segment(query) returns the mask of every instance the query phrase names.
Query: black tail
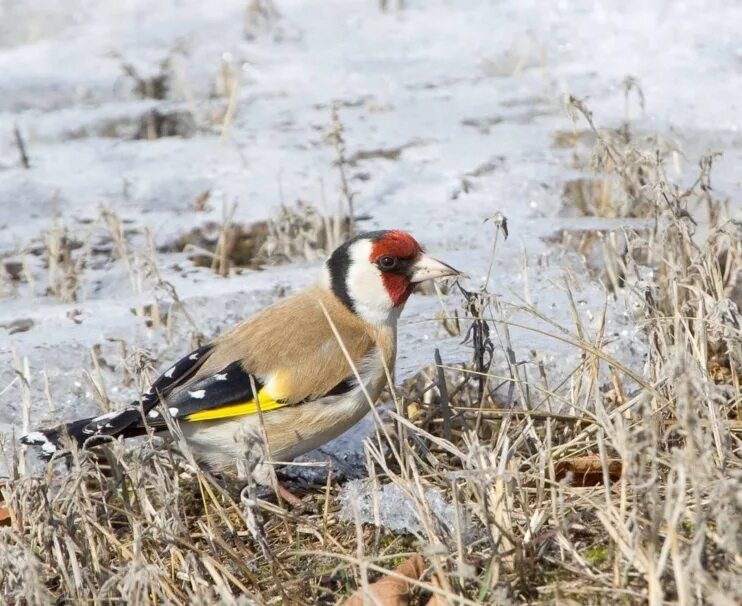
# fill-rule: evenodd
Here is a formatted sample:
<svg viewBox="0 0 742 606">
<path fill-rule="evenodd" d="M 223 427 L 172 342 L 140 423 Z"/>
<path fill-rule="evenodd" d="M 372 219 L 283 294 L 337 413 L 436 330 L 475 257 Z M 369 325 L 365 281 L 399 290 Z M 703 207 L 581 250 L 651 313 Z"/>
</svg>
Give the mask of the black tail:
<svg viewBox="0 0 742 606">
<path fill-rule="evenodd" d="M 37 430 L 19 438 L 22 444 L 40 447 L 40 454 L 44 459 L 49 459 L 65 450 L 64 438 L 68 437 L 70 441 L 81 447 L 85 446 L 90 447 L 95 446 L 119 437 L 129 438 L 145 434 L 146 430 L 143 424 L 139 423 L 140 415 L 139 411 L 127 408 L 115 413 L 109 413 L 95 417 L 86 418 L 58 426 L 48 430 Z"/>
<path fill-rule="evenodd" d="M 22 444 L 40 447 L 40 453 L 42 457 L 48 459 L 54 456 L 57 452 L 63 448 L 62 439 L 63 435 L 69 435 L 71 439 L 77 441 L 80 445 L 85 441 L 82 439 L 82 429 L 92 421 L 92 417 L 87 419 L 83 419 L 48 430 L 42 430 L 34 431 L 19 438 Z"/>
</svg>

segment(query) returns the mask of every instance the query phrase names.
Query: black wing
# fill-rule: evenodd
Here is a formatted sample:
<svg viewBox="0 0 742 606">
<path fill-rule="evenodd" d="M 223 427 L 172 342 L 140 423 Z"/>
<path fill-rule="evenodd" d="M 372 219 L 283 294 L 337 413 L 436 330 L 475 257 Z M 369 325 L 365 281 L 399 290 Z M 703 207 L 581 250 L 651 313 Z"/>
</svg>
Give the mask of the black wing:
<svg viewBox="0 0 742 606">
<path fill-rule="evenodd" d="M 142 416 L 150 414 L 161 400 L 165 400 L 173 390 L 191 377 L 205 361 L 213 349 L 213 345 L 205 345 L 182 358 L 159 376 L 142 396 L 140 402 L 134 402 L 122 410 L 106 414 L 93 418 L 89 424 L 82 429 L 83 433 L 90 435 L 102 434 L 107 435 L 118 435 L 125 429 L 134 425 L 141 425 L 143 430 Z"/>
<path fill-rule="evenodd" d="M 179 390 L 167 399 L 167 410 L 172 417 L 182 419 L 192 414 L 235 404 L 249 402 L 254 400 L 253 384 L 258 391 L 263 387 L 262 382 L 244 370 L 241 361 L 235 361 L 220 371 L 189 385 L 187 389 Z M 164 425 L 158 409 L 154 408 L 147 414 L 148 422 L 157 425 Z"/>
<path fill-rule="evenodd" d="M 173 418 L 195 422 L 244 416 L 256 413 L 260 410 L 266 412 L 289 405 L 283 400 L 273 400 L 268 393 L 260 393 L 264 383 L 258 378 L 245 370 L 241 361 L 235 361 L 219 371 L 188 385 L 188 387 L 174 392 L 167 399 L 165 412 Z M 322 397 L 346 394 L 356 383 L 349 378 L 340 382 Z M 163 427 L 167 425 L 162 418 L 160 408 L 154 408 L 147 413 L 147 422 L 154 427 Z"/>
</svg>

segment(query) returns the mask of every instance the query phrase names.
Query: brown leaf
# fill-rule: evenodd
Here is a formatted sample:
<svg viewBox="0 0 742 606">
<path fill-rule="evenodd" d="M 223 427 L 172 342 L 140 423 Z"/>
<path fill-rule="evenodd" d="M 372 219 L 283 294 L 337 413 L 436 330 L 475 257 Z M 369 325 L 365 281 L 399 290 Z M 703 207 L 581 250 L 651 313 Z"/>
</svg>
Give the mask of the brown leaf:
<svg viewBox="0 0 742 606">
<path fill-rule="evenodd" d="M 441 597 L 437 594 L 433 594 L 426 604 L 426 606 L 448 606 L 449 602 L 445 598 Z M 431 580 L 431 583 L 434 587 L 439 588 L 441 587 L 440 583 L 437 577 L 433 576 Z"/>
<path fill-rule="evenodd" d="M 5 502 L 6 501 L 0 501 L 0 526 L 7 526 L 11 525 L 11 520 L 10 513 Z"/>
<path fill-rule="evenodd" d="M 412 589 L 411 584 L 402 579 L 387 575 L 369 586 L 368 600 L 364 603 L 364 590 L 360 587 L 342 606 L 363 606 L 366 602 L 382 604 L 386 606 L 407 606 Z M 396 568 L 395 572 L 408 578 L 417 580 L 421 577 L 425 567 L 424 559 L 418 554 L 411 557 Z"/>
<path fill-rule="evenodd" d="M 585 487 L 602 485 L 604 481 L 602 460 L 598 454 L 590 454 L 585 456 L 563 459 L 555 463 L 555 474 L 558 481 L 566 479 L 572 487 Z M 622 461 L 618 459 L 608 459 L 608 476 L 611 482 L 615 482 L 619 480 L 622 474 Z"/>
</svg>

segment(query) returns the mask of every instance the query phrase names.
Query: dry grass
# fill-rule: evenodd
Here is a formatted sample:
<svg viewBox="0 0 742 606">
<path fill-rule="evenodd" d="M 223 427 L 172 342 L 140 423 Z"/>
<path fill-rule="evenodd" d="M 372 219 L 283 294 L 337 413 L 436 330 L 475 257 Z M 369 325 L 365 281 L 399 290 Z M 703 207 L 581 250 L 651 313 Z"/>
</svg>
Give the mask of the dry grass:
<svg viewBox="0 0 742 606">
<path fill-rule="evenodd" d="M 21 248 L 0 257 L 0 295 L 10 295 L 22 284 L 28 285 L 35 294 L 49 296 L 63 303 L 83 301 L 87 297 L 88 271 L 91 267 L 101 267 L 110 261 L 111 257 L 122 258 L 131 277 L 133 268 L 130 261 L 127 242 L 132 234 L 131 228 L 126 226 L 120 217 L 110 210 L 101 210 L 94 218 L 83 220 L 63 221 L 54 209 L 48 228 Z"/>
<path fill-rule="evenodd" d="M 669 160 L 674 173 L 679 171 L 679 150 L 676 145 L 660 136 L 635 133 L 628 119 L 615 129 L 597 129 L 591 113 L 580 99 L 569 97 L 567 107 L 576 121 L 581 116 L 587 123 L 587 128 L 555 132 L 552 137 L 554 147 L 572 149 L 571 165 L 575 168 L 586 171 L 586 175 L 567 181 L 563 194 L 566 211 L 582 215 L 612 218 L 627 217 L 631 218 L 656 217 L 661 208 L 656 201 L 657 191 L 655 185 L 669 182 L 666 167 Z"/>
<path fill-rule="evenodd" d="M 648 155 L 617 145 L 593 126 L 597 143 L 624 195 L 657 219 L 653 229 L 625 234 L 619 247 L 606 237 L 602 256 L 615 293 L 633 300 L 648 352 L 641 372 L 608 353 L 605 313 L 590 327 L 583 322 L 567 284 L 563 294 L 575 320 L 572 326 L 559 326 L 535 306 L 506 304 L 483 288 L 475 292 L 461 291 L 462 311 L 456 321 L 472 346 L 472 359 L 462 362 L 439 361 L 388 394 L 393 409 L 379 425 L 376 437 L 365 444 L 370 483 L 395 485 L 408 496 L 420 525 L 417 534 L 394 533 L 376 525 L 347 522 L 340 516 L 339 491 L 330 474 L 325 485 L 297 484 L 310 512 L 289 512 L 224 478 L 214 479 L 193 464 L 186 449 L 175 437 L 181 456 L 148 440 L 131 448 L 113 443 L 98 456 L 76 452 L 66 473 L 30 477 L 23 472 L 23 452 L 8 464 L 15 474 L 3 489 L 10 513 L 10 526 L 0 531 L 0 587 L 7 603 L 125 601 L 132 604 L 223 603 L 298 604 L 336 602 L 419 552 L 428 568 L 414 584 L 413 602 L 424 604 L 433 593 L 447 603 L 736 604 L 742 600 L 742 455 L 740 448 L 742 321 L 738 306 L 742 285 L 742 236 L 739 225 L 724 219 L 724 205 L 710 197 L 710 162 L 702 163 L 699 180 L 688 190 L 673 185 L 666 176 L 661 152 Z M 517 329 L 548 335 L 579 354 L 574 369 L 552 377 L 528 352 L 514 351 L 510 332 Z M 437 488 L 458 512 L 453 523 L 436 516 L 424 495 Z M 691 216 L 701 209 L 708 213 L 709 234 L 701 235 Z M 533 319 L 516 324 L 509 319 L 515 306 Z M 19 362 L 20 385 L 29 379 Z M 589 112 L 578 101 L 577 108 L 593 123 Z"/>
<path fill-rule="evenodd" d="M 237 206 L 224 207 L 222 223 L 210 222 L 184 233 L 172 243 L 160 248 L 160 252 L 186 252 L 196 266 L 209 267 L 221 276 L 226 277 L 235 269 L 243 268 L 260 269 L 267 265 L 274 265 L 299 260 L 313 260 L 322 259 L 352 234 L 350 219 L 344 215 L 340 209 L 333 215 L 322 214 L 310 203 L 299 200 L 292 206 L 281 204 L 272 219 L 251 224 L 236 223 L 233 219 Z"/>
</svg>

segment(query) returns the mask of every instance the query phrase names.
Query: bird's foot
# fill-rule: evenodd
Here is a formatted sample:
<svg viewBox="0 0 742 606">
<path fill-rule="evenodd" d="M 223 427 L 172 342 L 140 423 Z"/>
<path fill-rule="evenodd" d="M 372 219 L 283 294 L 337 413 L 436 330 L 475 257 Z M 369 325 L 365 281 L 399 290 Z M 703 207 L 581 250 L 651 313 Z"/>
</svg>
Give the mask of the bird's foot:
<svg viewBox="0 0 742 606">
<path fill-rule="evenodd" d="M 291 509 L 300 513 L 312 513 L 316 508 L 313 502 L 304 500 L 300 497 L 294 494 L 279 482 L 275 491 L 271 488 L 264 486 L 258 486 L 256 494 L 257 498 L 265 500 L 269 499 L 275 494 L 278 498 L 279 502 L 283 501 L 288 504 Z"/>
<path fill-rule="evenodd" d="M 289 504 L 292 509 L 300 513 L 316 513 L 316 503 L 310 500 L 308 501 L 304 500 L 293 493 L 280 483 L 278 483 L 278 493 L 279 497 Z"/>
</svg>

